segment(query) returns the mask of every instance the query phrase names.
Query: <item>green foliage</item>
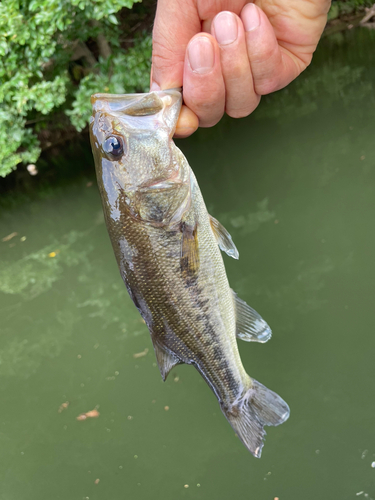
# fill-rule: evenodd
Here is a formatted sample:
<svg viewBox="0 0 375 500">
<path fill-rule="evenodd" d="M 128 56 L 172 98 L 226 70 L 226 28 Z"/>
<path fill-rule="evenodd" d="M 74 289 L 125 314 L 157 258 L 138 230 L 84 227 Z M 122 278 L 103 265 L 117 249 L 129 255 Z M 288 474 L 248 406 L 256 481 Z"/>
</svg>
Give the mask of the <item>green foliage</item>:
<svg viewBox="0 0 375 500">
<path fill-rule="evenodd" d="M 151 45 L 151 37 L 145 34 L 144 37 L 136 40 L 134 46 L 125 53 L 118 53 L 116 56 L 110 57 L 106 60 L 101 60 L 98 66 L 99 71 L 95 73 L 91 73 L 82 80 L 78 89 L 75 94 L 75 99 L 70 110 L 67 113 L 76 129 L 80 131 L 84 128 L 91 113 L 90 95 L 99 92 L 105 92 L 117 94 L 126 93 L 132 93 L 141 90 L 146 90 L 142 87 L 147 86 L 150 69 Z"/>
<path fill-rule="evenodd" d="M 120 14 L 121 9 L 130 9 L 138 0 L 1 0 L 0 5 L 0 177 L 8 174 L 20 163 L 36 163 L 43 147 L 53 142 L 53 130 L 71 127 L 79 131 L 85 128 L 91 112 L 90 95 L 97 92 L 124 93 L 144 91 L 148 88 L 151 50 L 151 36 L 145 33 L 134 38 L 132 47 L 125 39 L 127 49 L 124 49 L 124 36 L 121 23 L 126 15 Z M 333 0 L 330 15 L 331 19 L 372 4 L 373 0 Z M 99 41 L 101 36 L 109 46 L 109 54 L 101 53 Z M 44 130 L 49 133 L 48 141 L 40 142 Z M 132 15 L 133 24 L 138 20 Z"/>
<path fill-rule="evenodd" d="M 365 7 L 371 7 L 373 4 L 373 0 L 333 0 L 328 16 L 328 20 L 332 20 L 337 18 L 343 15 L 350 14 L 356 11 Z"/>
<path fill-rule="evenodd" d="M 131 8 L 137 0 L 1 0 L 0 5 L 0 176 L 5 176 L 21 162 L 35 163 L 40 154 L 41 148 L 36 132 L 43 127 L 49 128 L 59 120 L 57 113 L 66 112 L 77 130 L 83 130 L 90 114 L 89 94 L 100 91 L 131 92 L 144 90 L 148 84 L 149 61 L 151 52 L 150 38 L 146 35 L 127 51 L 121 49 L 117 13 L 124 7 Z M 109 58 L 98 58 L 90 51 L 86 42 L 98 48 L 97 40 L 100 35 L 108 43 L 111 54 Z"/>
</svg>

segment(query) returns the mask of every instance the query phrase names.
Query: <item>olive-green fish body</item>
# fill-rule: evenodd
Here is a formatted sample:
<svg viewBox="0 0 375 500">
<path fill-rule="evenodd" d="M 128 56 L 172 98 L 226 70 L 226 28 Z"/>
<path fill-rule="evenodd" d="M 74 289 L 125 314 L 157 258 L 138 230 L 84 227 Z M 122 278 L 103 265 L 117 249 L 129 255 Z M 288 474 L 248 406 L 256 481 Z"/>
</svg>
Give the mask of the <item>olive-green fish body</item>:
<svg viewBox="0 0 375 500">
<path fill-rule="evenodd" d="M 269 339 L 271 332 L 265 321 L 233 292 L 229 285 L 219 247 L 233 257 L 238 259 L 238 252 L 226 230 L 208 213 L 195 177 L 185 158 L 173 142 L 172 138 L 181 105 L 181 95 L 177 90 L 125 96 L 99 94 L 93 97 L 94 113 L 91 124 L 91 138 L 107 227 L 122 277 L 132 299 L 148 326 L 163 380 L 175 364 L 184 363 L 194 365 L 214 392 L 226 417 L 245 445 L 255 456 L 259 456 L 263 445 L 264 425 L 279 425 L 289 416 L 289 407 L 280 397 L 249 377 L 243 367 L 238 350 L 236 336 L 245 340 L 263 342 Z"/>
</svg>

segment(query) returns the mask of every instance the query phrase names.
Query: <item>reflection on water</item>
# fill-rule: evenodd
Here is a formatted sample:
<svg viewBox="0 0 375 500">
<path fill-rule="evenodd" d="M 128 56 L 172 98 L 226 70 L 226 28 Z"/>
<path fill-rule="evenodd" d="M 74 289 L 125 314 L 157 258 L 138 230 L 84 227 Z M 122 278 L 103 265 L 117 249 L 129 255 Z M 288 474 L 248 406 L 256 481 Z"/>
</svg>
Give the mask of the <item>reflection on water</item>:
<svg viewBox="0 0 375 500">
<path fill-rule="evenodd" d="M 274 336 L 267 345 L 240 344 L 241 357 L 248 373 L 282 395 L 291 405 L 291 419 L 281 427 L 267 431 L 270 436 L 259 462 L 246 452 L 225 421 L 213 395 L 195 370 L 188 366 L 177 366 L 162 384 L 148 332 L 133 305 L 120 278 L 103 221 L 97 189 L 83 182 L 29 203 L 22 203 L 0 214 L 0 239 L 17 231 L 17 236 L 0 243 L 0 401 L 0 500 L 163 498 L 169 500 L 184 498 L 224 500 L 232 496 L 261 499 L 375 498 L 375 444 L 373 383 L 374 377 L 374 242 L 375 193 L 373 132 L 375 123 L 373 85 L 375 69 L 374 32 L 359 29 L 323 40 L 310 70 L 287 89 L 267 98 L 253 116 L 245 120 L 226 120 L 212 130 L 202 130 L 188 141 L 179 141 L 197 175 L 210 212 L 228 228 L 241 254 L 238 262 L 225 258 L 230 283 L 240 296 L 261 312 L 273 328 Z M 99 417 L 78 421 L 75 417 L 97 408 Z"/>
<path fill-rule="evenodd" d="M 372 81 L 364 81 L 366 68 L 362 67 L 355 68 L 337 65 L 337 67 L 333 67 L 329 66 L 323 67 L 319 73 L 315 73 L 311 76 L 296 81 L 292 90 L 287 89 L 282 93 L 280 97 L 271 96 L 266 102 L 265 106 L 261 107 L 257 113 L 257 118 L 272 118 L 281 120 L 283 124 L 284 122 L 305 116 L 317 110 L 319 106 L 330 105 L 339 101 L 341 105 L 346 107 L 352 104 L 360 98 L 371 97 L 374 89 Z M 353 93 L 354 84 L 357 92 Z"/>
<path fill-rule="evenodd" d="M 75 231 L 72 231 L 63 236 L 60 240 L 48 245 L 13 262 L 4 261 L 0 263 L 0 291 L 6 294 L 20 294 L 22 298 L 31 300 L 50 289 L 57 280 L 61 278 L 65 268 L 79 265 L 84 267 L 88 270 L 92 267 L 88 265 L 87 256 L 90 250 L 89 248 L 76 249 L 75 245 L 78 239 L 84 237 L 86 234 L 79 234 Z"/>
<path fill-rule="evenodd" d="M 257 209 L 255 212 L 251 212 L 247 214 L 233 215 L 232 217 L 229 213 L 226 217 L 224 215 L 221 219 L 229 219 L 231 226 L 237 229 L 241 228 L 243 234 L 254 232 L 258 229 L 260 225 L 271 220 L 275 219 L 275 213 L 269 210 L 268 205 L 268 198 L 267 198 L 257 203 Z M 275 220 L 275 224 L 279 221 Z"/>
</svg>

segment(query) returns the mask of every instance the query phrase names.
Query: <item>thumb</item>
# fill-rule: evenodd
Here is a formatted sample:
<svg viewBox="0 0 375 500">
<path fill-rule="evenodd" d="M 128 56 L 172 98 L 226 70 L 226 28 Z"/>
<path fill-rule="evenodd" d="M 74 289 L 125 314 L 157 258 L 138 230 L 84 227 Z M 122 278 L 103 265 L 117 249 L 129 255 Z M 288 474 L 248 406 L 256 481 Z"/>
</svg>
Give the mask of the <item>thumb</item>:
<svg viewBox="0 0 375 500">
<path fill-rule="evenodd" d="M 153 32 L 152 68 L 151 73 L 151 86 L 155 91 L 157 88 L 164 89 L 178 87 L 182 87 L 185 54 L 187 45 L 192 37 L 201 30 L 201 25 L 199 15 L 193 0 L 159 0 L 158 2 Z"/>
</svg>

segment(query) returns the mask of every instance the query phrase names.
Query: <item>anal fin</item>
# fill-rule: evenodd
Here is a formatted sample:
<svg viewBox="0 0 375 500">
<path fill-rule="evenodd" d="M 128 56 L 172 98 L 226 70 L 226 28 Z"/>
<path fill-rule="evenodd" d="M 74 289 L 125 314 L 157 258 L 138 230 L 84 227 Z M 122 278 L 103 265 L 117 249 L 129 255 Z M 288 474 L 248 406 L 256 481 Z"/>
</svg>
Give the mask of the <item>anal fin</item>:
<svg viewBox="0 0 375 500">
<path fill-rule="evenodd" d="M 168 375 L 175 365 L 182 363 L 176 356 L 169 353 L 165 350 L 160 347 L 155 341 L 153 344 L 159 369 L 164 382 Z"/>
<path fill-rule="evenodd" d="M 239 259 L 239 253 L 234 243 L 230 234 L 219 221 L 210 215 L 210 224 L 215 237 L 220 249 L 226 253 L 229 256 L 235 259 Z"/>
<path fill-rule="evenodd" d="M 236 293 L 232 290 L 233 297 L 236 315 L 236 337 L 248 342 L 257 342 L 264 343 L 268 341 L 272 334 L 271 328 L 269 326 L 261 316 L 244 301 L 238 297 Z"/>
</svg>

